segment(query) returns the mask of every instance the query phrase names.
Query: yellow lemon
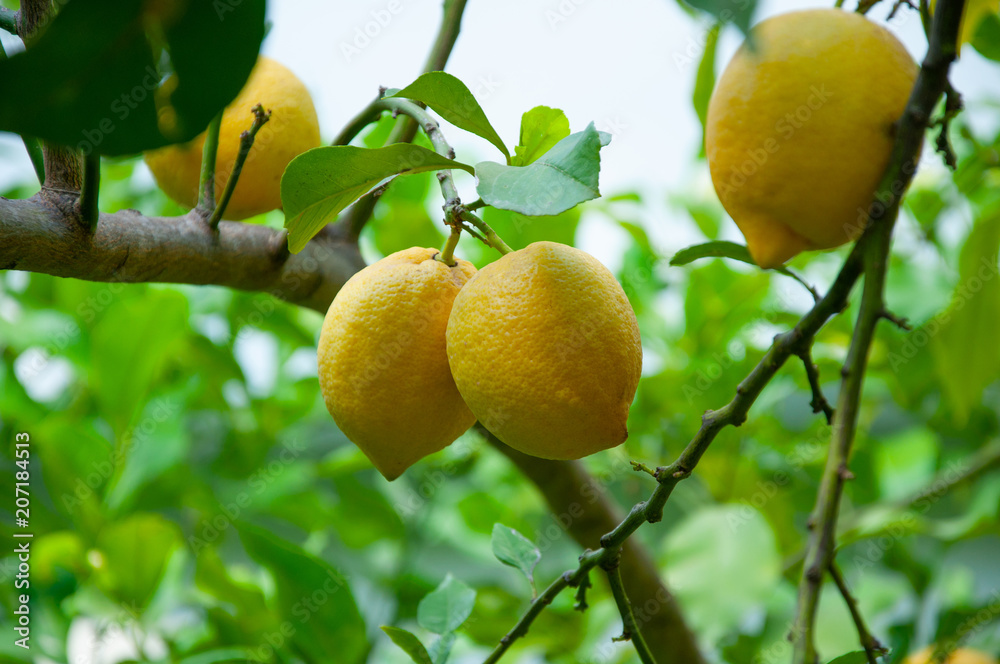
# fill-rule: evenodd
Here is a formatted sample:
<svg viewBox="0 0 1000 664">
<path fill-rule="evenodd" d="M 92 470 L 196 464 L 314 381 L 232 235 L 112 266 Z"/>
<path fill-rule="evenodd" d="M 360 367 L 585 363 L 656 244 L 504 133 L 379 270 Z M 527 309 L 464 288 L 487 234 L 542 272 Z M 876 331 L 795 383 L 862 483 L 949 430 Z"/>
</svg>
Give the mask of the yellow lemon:
<svg viewBox="0 0 1000 664">
<path fill-rule="evenodd" d="M 326 314 L 318 346 L 319 380 L 327 408 L 344 434 L 357 445 L 388 480 L 393 480 L 416 461 L 449 445 L 475 422 L 475 418 L 461 398 L 449 369 L 445 346 L 445 334 L 452 303 L 462 287 L 477 272 L 471 263 L 459 259 L 452 268 L 433 258 L 440 252 L 430 248 L 409 248 L 386 257 L 355 274 L 338 293 Z"/>
<path fill-rule="evenodd" d="M 803 250 L 833 248 L 856 238 L 863 229 L 875 190 L 888 164 L 893 144 L 893 127 L 904 111 L 919 68 L 902 45 L 889 31 L 859 15 L 835 9 L 817 9 L 786 13 L 763 21 L 752 30 L 753 47 L 745 43 L 725 68 L 710 101 L 706 125 L 706 151 L 712 179 L 719 198 L 746 238 L 749 250 L 759 267 L 776 267 Z"/>
<path fill-rule="evenodd" d="M 485 267 L 462 289 L 455 301 L 447 329 L 447 357 L 460 394 L 484 426 L 506 444 L 528 454 L 551 459 L 576 459 L 620 444 L 627 438 L 626 419 L 640 378 L 642 353 L 635 315 L 619 283 L 599 261 L 579 249 L 552 242 L 536 242 Z"/>
<path fill-rule="evenodd" d="M 215 185 L 216 199 L 220 196 L 230 175 L 239 150 L 240 134 L 250 128 L 253 120 L 252 108 L 258 104 L 272 113 L 270 120 L 257 134 L 224 215 L 226 219 L 241 220 L 281 207 L 280 180 L 286 166 L 295 156 L 320 145 L 319 125 L 312 99 L 304 84 L 288 69 L 274 60 L 261 56 L 243 89 L 223 113 L 216 164 Z M 159 186 L 171 198 L 188 209 L 196 206 L 205 133 L 188 143 L 169 146 L 146 153 L 145 159 Z"/>
<path fill-rule="evenodd" d="M 959 648 L 952 652 L 946 660 L 944 664 L 997 664 L 997 659 L 983 652 L 971 649 Z M 934 648 L 930 646 L 922 650 L 907 657 L 904 664 L 932 664 Z"/>
</svg>

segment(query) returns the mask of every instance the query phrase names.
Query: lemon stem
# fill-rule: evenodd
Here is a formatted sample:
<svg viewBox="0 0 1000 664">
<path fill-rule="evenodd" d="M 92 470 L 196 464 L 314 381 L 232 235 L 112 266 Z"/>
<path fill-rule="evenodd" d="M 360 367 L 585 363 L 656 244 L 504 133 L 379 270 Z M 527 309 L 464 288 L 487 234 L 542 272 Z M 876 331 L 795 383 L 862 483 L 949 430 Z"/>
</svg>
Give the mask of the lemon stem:
<svg viewBox="0 0 1000 664">
<path fill-rule="evenodd" d="M 440 170 L 437 175 L 445 202 L 444 208 L 446 224 L 459 231 L 463 229 L 462 221 L 468 222 L 480 232 L 487 244 L 502 254 L 511 253 L 511 248 L 484 221 L 472 213 L 469 208 L 477 209 L 486 205 L 482 200 L 478 200 L 468 207 L 463 207 L 451 170 Z M 375 109 L 387 110 L 397 114 L 404 114 L 414 119 L 430 141 L 437 153 L 450 159 L 456 158 L 454 150 L 445 138 L 437 121 L 421 106 L 409 100 L 393 97 L 381 99 L 371 106 Z M 452 256 L 443 252 L 441 258 L 451 260 Z"/>
<path fill-rule="evenodd" d="M 435 258 L 449 266 L 457 265 L 454 259 L 454 252 L 461 236 L 461 228 L 458 226 L 452 226 L 452 230 L 447 239 L 444 248 Z"/>
<path fill-rule="evenodd" d="M 260 129 L 270 118 L 271 111 L 265 112 L 259 103 L 251 109 L 254 116 L 250 129 L 241 133 L 239 150 L 232 170 L 218 204 L 208 221 L 209 227 L 216 229 L 231 198 L 237 184 L 242 168 L 253 145 L 256 134 Z"/>
<path fill-rule="evenodd" d="M 199 198 L 196 209 L 204 216 L 208 216 L 209 212 L 215 208 L 215 199 L 214 186 L 216 162 L 223 110 L 220 110 L 208 126 L 204 145 L 199 184 Z"/>
<path fill-rule="evenodd" d="M 479 217 L 466 209 L 461 212 L 460 219 L 472 224 L 484 237 L 487 244 L 495 249 L 502 254 L 505 255 L 513 251 L 496 233 L 488 224 Z"/>
</svg>

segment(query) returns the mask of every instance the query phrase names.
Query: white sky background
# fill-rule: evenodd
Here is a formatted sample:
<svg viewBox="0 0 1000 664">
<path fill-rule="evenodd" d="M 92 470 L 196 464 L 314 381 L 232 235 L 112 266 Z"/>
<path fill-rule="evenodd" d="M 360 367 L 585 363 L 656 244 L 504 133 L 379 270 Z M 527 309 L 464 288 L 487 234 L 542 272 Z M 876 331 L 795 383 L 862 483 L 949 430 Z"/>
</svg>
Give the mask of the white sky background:
<svg viewBox="0 0 1000 664">
<path fill-rule="evenodd" d="M 563 108 L 576 132 L 594 120 L 598 128 L 615 134 L 612 144 L 602 152 L 601 188 L 604 194 L 636 189 L 646 194 L 650 218 L 645 221 L 657 241 L 675 249 L 696 238 L 685 225 L 656 219 L 671 214 L 664 204 L 668 193 L 693 193 L 712 196 L 706 165 L 692 161 L 702 135 L 690 100 L 708 21 L 695 21 L 670 0 L 469 0 L 460 37 L 446 69 L 468 83 L 509 148 L 516 144 L 521 113 L 539 104 Z M 268 15 L 273 25 L 262 51 L 289 66 L 310 87 L 316 103 L 324 139 L 328 140 L 376 94 L 378 86 L 403 87 L 419 74 L 440 22 L 441 0 L 271 0 Z M 967 46 L 951 78 L 969 101 L 1000 97 L 1000 79 L 995 68 Z M 578 240 L 613 269 L 620 259 L 622 237 L 606 225 L 595 226 L 586 216 Z M 30 166 L 17 138 L 0 132 L 0 187 L 34 178 Z M 926 47 L 917 13 L 903 9 L 890 26 L 919 62 Z M 446 126 L 447 136 L 464 162 L 501 158 L 494 148 L 478 138 Z M 831 6 L 810 0 L 763 0 L 756 19 L 799 8 Z M 716 68 L 721 70 L 741 41 L 738 31 L 730 26 L 723 34 Z M 472 178 L 459 174 L 458 185 L 467 200 L 476 198 Z M 886 0 L 869 14 L 878 21 L 884 18 L 892 4 Z M 978 119 L 996 125 L 996 108 Z M 728 225 L 731 238 L 740 239 L 734 225 Z M 345 55 L 345 46 L 358 50 Z M 669 227 L 671 237 L 660 234 Z"/>
</svg>

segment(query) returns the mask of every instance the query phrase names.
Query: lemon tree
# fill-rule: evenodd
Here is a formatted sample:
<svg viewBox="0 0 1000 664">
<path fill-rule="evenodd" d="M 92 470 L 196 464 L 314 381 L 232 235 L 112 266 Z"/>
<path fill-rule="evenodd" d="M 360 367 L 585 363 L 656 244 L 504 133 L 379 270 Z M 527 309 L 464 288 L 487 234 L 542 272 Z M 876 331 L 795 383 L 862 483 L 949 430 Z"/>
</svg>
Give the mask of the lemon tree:
<svg viewBox="0 0 1000 664">
<path fill-rule="evenodd" d="M 669 7 L 693 36 L 686 45 L 668 44 L 642 71 L 676 64 L 705 135 L 682 181 L 663 182 L 655 140 L 648 141 L 653 185 L 612 190 L 603 174 L 623 142 L 638 143 L 619 123 L 554 107 L 566 83 L 552 78 L 515 124 L 472 80 L 444 72 L 460 34 L 474 50 L 488 34 L 473 0 L 447 0 L 422 74 L 372 87 L 341 129 L 318 117 L 303 82 L 259 50 L 268 25 L 288 18 L 263 2 L 0 1 L 0 129 L 18 134 L 38 179 L 0 192 L 0 434 L 0 482 L 14 501 L 1 531 L 31 551 L 1 553 L 0 620 L 16 638 L 0 642 L 3 661 L 347 662 L 591 662 L 856 664 L 997 661 L 998 538 L 1000 254 L 995 103 L 966 92 L 970 71 L 994 73 L 1000 22 L 995 2 L 853 3 L 792 9 L 698 0 L 648 10 L 566 2 L 537 9 L 569 64 L 589 55 L 585 94 L 602 95 L 609 77 L 629 77 L 631 48 L 611 52 L 583 39 L 589 12 L 650 23 Z M 410 7 L 372 7 L 352 35 L 351 58 L 389 51 L 409 63 Z M 306 10 L 331 40 L 354 27 L 346 9 Z M 650 79 L 621 101 L 633 116 L 663 113 L 645 92 L 665 82 Z M 531 14 L 503 47 L 533 53 Z M 240 221 L 278 209 L 260 224 Z"/>
</svg>

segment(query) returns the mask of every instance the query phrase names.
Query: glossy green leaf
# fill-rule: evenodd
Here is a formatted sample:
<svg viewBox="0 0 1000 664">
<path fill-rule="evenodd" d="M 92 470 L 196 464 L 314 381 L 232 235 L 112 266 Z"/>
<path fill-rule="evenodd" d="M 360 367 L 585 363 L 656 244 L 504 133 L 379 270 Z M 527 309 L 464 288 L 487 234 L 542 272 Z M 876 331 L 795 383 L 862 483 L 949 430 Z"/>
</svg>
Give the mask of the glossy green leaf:
<svg viewBox="0 0 1000 664">
<path fill-rule="evenodd" d="M 92 331 L 92 359 L 90 381 L 95 391 L 99 406 L 119 432 L 123 431 L 142 402 L 147 397 L 153 383 L 172 353 L 187 324 L 187 300 L 179 293 L 168 291 L 148 291 L 141 300 L 124 294 L 122 286 L 106 285 L 98 297 L 106 296 L 113 304 L 108 307 Z"/>
<path fill-rule="evenodd" d="M 678 0 L 714 17 L 722 24 L 731 23 L 741 30 L 744 34 L 748 33 L 757 4 L 757 0 L 739 0 L 735 2 L 728 0 Z"/>
<path fill-rule="evenodd" d="M 228 662 L 244 662 L 248 661 L 248 654 L 246 650 L 235 648 L 222 648 L 205 652 L 180 660 L 180 664 L 220 664 Z"/>
<path fill-rule="evenodd" d="M 533 570 L 541 559 L 541 552 L 531 541 L 512 528 L 496 523 L 493 529 L 491 543 L 493 554 L 501 562 L 520 570 L 534 588 Z"/>
<path fill-rule="evenodd" d="M 705 630 L 706 634 L 723 634 L 739 625 L 746 614 L 768 598 L 781 580 L 781 560 L 771 528 L 759 512 L 748 505 L 717 505 L 700 509 L 681 521 L 668 533 L 666 543 L 662 550 L 668 584 L 674 588 L 680 600 L 685 606 L 695 627 Z"/>
<path fill-rule="evenodd" d="M 98 585 L 117 600 L 141 609 L 149 603 L 163 575 L 168 560 L 181 541 L 177 526 L 158 514 L 138 513 L 111 524 L 102 530 L 97 541 L 97 547 L 104 559 L 95 574 Z"/>
<path fill-rule="evenodd" d="M 557 215 L 585 201 L 599 197 L 600 149 L 611 141 L 610 135 L 596 130 L 592 122 L 585 131 L 569 135 L 533 163 L 524 167 L 505 166 L 494 162 L 481 162 L 476 165 L 477 191 L 486 203 L 500 209 L 509 210 L 529 216 Z"/>
<path fill-rule="evenodd" d="M 931 339 L 936 369 L 956 425 L 964 425 L 973 406 L 979 402 L 984 389 L 1000 376 L 1000 348 L 996 343 L 996 332 L 1000 327 L 1000 280 L 998 276 L 998 250 L 1000 246 L 1000 214 L 979 222 L 966 240 L 960 259 L 959 280 L 948 310 L 931 322 L 922 332 Z"/>
<path fill-rule="evenodd" d="M 456 632 L 449 632 L 438 637 L 431 646 L 428 651 L 433 661 L 433 664 L 445 664 L 449 657 L 453 646 L 457 638 Z"/>
<path fill-rule="evenodd" d="M 405 652 L 415 664 L 435 664 L 426 649 L 417 636 L 406 630 L 396 627 L 383 625 L 381 628 L 397 646 Z"/>
<path fill-rule="evenodd" d="M 519 143 L 515 148 L 515 154 L 511 161 L 512 166 L 525 166 L 532 163 L 544 155 L 560 141 L 570 134 L 569 122 L 563 111 L 545 106 L 538 106 L 523 114 L 521 121 Z"/>
<path fill-rule="evenodd" d="M 682 266 L 703 258 L 728 258 L 752 265 L 755 265 L 746 246 L 727 241 L 713 241 L 688 247 L 677 252 L 671 259 L 669 265 L 674 266 Z"/>
<path fill-rule="evenodd" d="M 581 216 L 580 207 L 573 208 L 557 215 L 545 216 L 528 216 L 510 211 L 489 207 L 483 210 L 483 219 L 515 250 L 523 248 L 534 242 L 549 241 L 573 245 Z"/>
<path fill-rule="evenodd" d="M 420 601 L 417 615 L 418 623 L 425 629 L 438 634 L 445 634 L 454 631 L 470 616 L 475 603 L 476 591 L 449 574 L 439 586 Z"/>
<path fill-rule="evenodd" d="M 994 13 L 989 13 L 981 19 L 973 34 L 971 42 L 972 46 L 982 55 L 991 60 L 1000 62 L 1000 14 Z"/>
<path fill-rule="evenodd" d="M 440 70 L 423 74 L 412 83 L 391 95 L 422 102 L 439 114 L 447 121 L 462 129 L 484 138 L 498 148 L 510 162 L 510 154 L 500 137 L 490 123 L 485 113 L 467 86 L 457 78 Z"/>
<path fill-rule="evenodd" d="M 238 94 L 255 63 L 264 31 L 265 0 L 226 2 L 149 3 L 143 0 L 120 0 L 111 12 L 103 0 L 78 0 L 61 4 L 60 12 L 31 43 L 27 51 L 0 63 L 0 77 L 8 93 L 0 97 L 0 128 L 107 155 L 128 154 L 191 139 L 204 130 L 213 116 Z M 168 72 L 175 77 L 167 82 Z"/>
<path fill-rule="evenodd" d="M 838 657 L 828 662 L 828 664 L 867 664 L 868 660 L 865 651 L 856 651 Z"/>
<path fill-rule="evenodd" d="M 244 546 L 253 559 L 270 571 L 275 580 L 277 607 L 284 620 L 289 621 L 296 626 L 296 644 L 308 659 L 315 661 L 328 661 L 331 653 L 337 653 L 337 661 L 346 664 L 359 664 L 365 660 L 369 647 L 365 633 L 365 626 L 344 576 L 326 562 L 306 552 L 297 546 L 255 526 L 240 523 L 237 527 Z M 308 610 L 305 601 L 315 610 Z"/>
<path fill-rule="evenodd" d="M 336 219 L 337 215 L 355 200 L 388 179 L 396 175 L 457 168 L 473 173 L 472 167 L 446 158 L 418 145 L 396 144 L 373 149 L 350 146 L 321 147 L 305 152 L 291 161 L 283 174 L 281 182 L 281 194 L 290 251 L 297 254 L 325 226 Z"/>
</svg>

